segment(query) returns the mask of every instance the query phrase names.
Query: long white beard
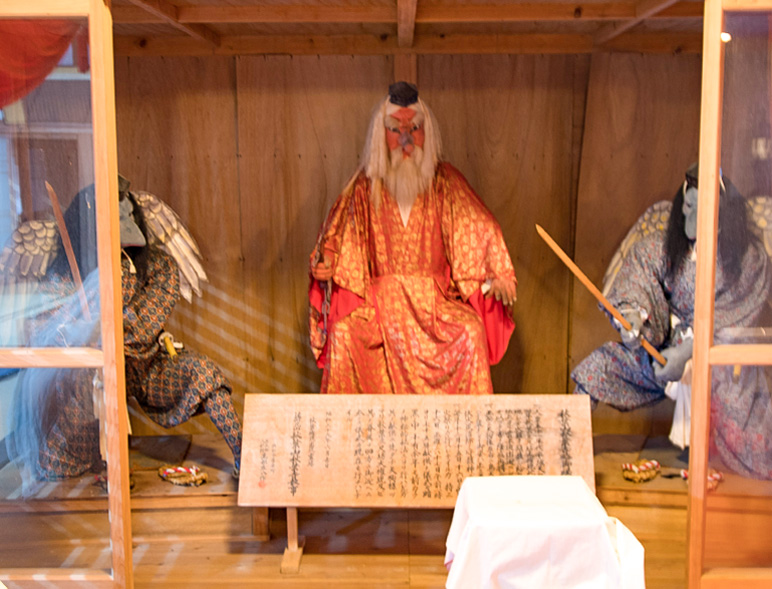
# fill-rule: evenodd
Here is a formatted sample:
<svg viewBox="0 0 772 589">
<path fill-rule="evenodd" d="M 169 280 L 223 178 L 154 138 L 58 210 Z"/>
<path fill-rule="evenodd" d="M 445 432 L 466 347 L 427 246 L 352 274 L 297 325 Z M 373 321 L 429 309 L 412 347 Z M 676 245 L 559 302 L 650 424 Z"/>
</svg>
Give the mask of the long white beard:
<svg viewBox="0 0 772 589">
<path fill-rule="evenodd" d="M 390 152 L 390 165 L 385 179 L 387 188 L 397 202 L 404 227 L 407 226 L 410 213 L 417 196 L 427 188 L 429 183 L 421 175 L 420 167 L 423 157 L 423 150 L 419 147 L 415 147 L 413 154 L 409 158 L 404 158 L 401 146 Z"/>
</svg>

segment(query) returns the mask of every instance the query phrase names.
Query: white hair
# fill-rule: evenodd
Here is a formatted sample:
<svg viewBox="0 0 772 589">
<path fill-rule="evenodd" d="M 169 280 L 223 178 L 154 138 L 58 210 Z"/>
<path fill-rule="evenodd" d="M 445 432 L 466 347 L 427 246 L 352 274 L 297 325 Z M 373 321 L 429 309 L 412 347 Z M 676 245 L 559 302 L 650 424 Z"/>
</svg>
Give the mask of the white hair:
<svg viewBox="0 0 772 589">
<path fill-rule="evenodd" d="M 373 183 L 373 197 L 377 206 L 380 200 L 380 188 L 383 182 L 387 178 L 391 167 L 390 154 L 386 141 L 385 130 L 385 120 L 390 102 L 388 97 L 376 107 L 372 116 L 361 158 L 362 166 L 366 175 Z M 424 135 L 423 158 L 420 164 L 420 190 L 423 191 L 429 188 L 433 179 L 436 166 L 440 158 L 441 152 L 441 140 L 438 127 L 433 113 L 419 97 L 416 108 L 423 114 L 424 122 Z"/>
</svg>

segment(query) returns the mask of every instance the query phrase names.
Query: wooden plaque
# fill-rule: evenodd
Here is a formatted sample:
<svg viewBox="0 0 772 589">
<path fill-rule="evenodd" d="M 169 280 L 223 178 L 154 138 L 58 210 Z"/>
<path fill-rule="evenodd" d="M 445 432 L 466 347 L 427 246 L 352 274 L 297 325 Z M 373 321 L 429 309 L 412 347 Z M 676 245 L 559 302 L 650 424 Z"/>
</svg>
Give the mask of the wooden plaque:
<svg viewBox="0 0 772 589">
<path fill-rule="evenodd" d="M 466 476 L 531 475 L 579 475 L 595 490 L 589 399 L 586 395 L 399 396 L 381 395 L 249 394 L 245 398 L 244 433 L 238 503 L 243 506 L 384 507 L 453 508 L 460 485 Z"/>
</svg>

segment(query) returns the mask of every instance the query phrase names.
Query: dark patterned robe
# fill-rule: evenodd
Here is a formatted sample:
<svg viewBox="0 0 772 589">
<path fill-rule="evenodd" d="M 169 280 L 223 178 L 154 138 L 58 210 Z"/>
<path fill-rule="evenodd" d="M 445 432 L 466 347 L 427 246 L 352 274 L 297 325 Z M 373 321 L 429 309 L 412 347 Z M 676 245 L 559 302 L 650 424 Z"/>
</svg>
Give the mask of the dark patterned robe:
<svg viewBox="0 0 772 589">
<path fill-rule="evenodd" d="M 230 393 L 232 389 L 229 381 L 217 366 L 207 357 L 185 348 L 178 350 L 177 360 L 173 360 L 157 341 L 179 299 L 179 274 L 177 265 L 172 257 L 158 250 L 152 250 L 148 257 L 147 282 L 140 290 L 136 274 L 131 273 L 126 258 L 122 263 L 123 320 L 127 394 L 134 396 L 142 408 L 153 421 L 167 428 L 181 424 L 200 411 L 203 402 L 209 394 L 222 388 Z"/>
<path fill-rule="evenodd" d="M 241 427 L 230 400 L 231 386 L 227 378 L 209 358 L 185 348 L 179 351 L 174 361 L 157 341 L 179 298 L 179 274 L 177 264 L 171 256 L 153 248 L 148 255 L 147 280 L 142 288 L 127 258 L 122 259 L 123 320 L 127 394 L 135 397 L 140 406 L 153 421 L 166 428 L 181 424 L 205 409 L 234 452 L 237 468 L 240 459 Z M 33 417 L 17 416 L 18 428 L 37 428 L 40 422 L 39 440 L 21 442 L 23 436 L 17 436 L 20 455 L 23 445 L 27 445 L 26 454 L 37 453 L 35 469 L 37 478 L 50 479 L 78 476 L 89 470 L 100 471 L 103 465 L 99 449 L 99 421 L 94 409 L 95 381 L 98 371 L 87 369 L 70 370 L 30 369 L 23 374 L 20 386 L 21 403 L 17 403 L 17 410 Z M 67 331 L 56 327 L 62 325 L 76 325 L 80 320 L 77 296 L 71 296 L 72 302 L 36 322 L 44 327 L 39 334 L 47 334 L 45 345 L 91 345 L 94 340 L 67 341 Z M 92 314 L 98 317 L 98 282 L 93 275 L 85 284 L 91 303 Z M 48 289 L 58 289 L 60 293 L 72 293 L 72 282 L 58 277 L 47 284 Z M 97 396 L 103 394 L 97 383 Z M 29 451 L 36 443 L 39 450 Z M 33 402 L 31 393 L 37 397 Z"/>
<path fill-rule="evenodd" d="M 609 300 L 617 309 L 640 308 L 649 313 L 640 333 L 660 351 L 681 342 L 685 331 L 693 326 L 696 261 L 687 257 L 673 279 L 666 277 L 665 231 L 649 233 L 631 247 L 608 295 Z M 772 418 L 769 393 L 763 371 L 754 367 L 745 367 L 741 378 L 731 378 L 733 367 L 718 367 L 713 369 L 712 406 L 712 445 L 727 466 L 739 473 L 772 479 Z M 633 352 L 620 342 L 608 342 L 594 351 L 575 368 L 571 375 L 576 384 L 576 392 L 589 394 L 592 398 L 624 411 L 654 403 L 664 398 L 666 382 L 660 382 L 655 377 L 649 354 L 640 346 Z M 766 308 L 772 291 L 772 273 L 768 258 L 761 244 L 753 241 L 742 259 L 742 268 L 737 281 L 729 283 L 719 262 L 716 274 L 715 328 L 755 326 Z M 678 327 L 672 328 L 671 314 L 680 320 Z"/>
</svg>

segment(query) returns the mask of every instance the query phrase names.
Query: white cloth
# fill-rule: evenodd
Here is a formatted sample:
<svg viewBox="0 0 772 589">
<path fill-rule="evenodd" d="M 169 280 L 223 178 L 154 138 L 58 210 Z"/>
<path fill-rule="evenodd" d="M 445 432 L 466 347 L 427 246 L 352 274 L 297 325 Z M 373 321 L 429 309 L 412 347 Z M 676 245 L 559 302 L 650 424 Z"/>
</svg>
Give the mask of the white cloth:
<svg viewBox="0 0 772 589">
<path fill-rule="evenodd" d="M 608 517 L 603 507 L 582 478 L 577 476 L 503 476 L 499 477 L 469 477 L 462 483 L 446 543 L 445 563 L 449 570 L 446 587 L 450 589 L 532 589 L 536 588 L 637 589 L 645 587 L 643 546 L 617 518 Z"/>
<path fill-rule="evenodd" d="M 690 419 L 691 397 L 691 372 L 692 362 L 690 359 L 687 363 L 681 380 L 669 382 L 665 388 L 665 394 L 675 401 L 673 419 L 669 436 L 670 441 L 676 446 L 683 449 L 689 446 L 690 440 Z"/>
</svg>

